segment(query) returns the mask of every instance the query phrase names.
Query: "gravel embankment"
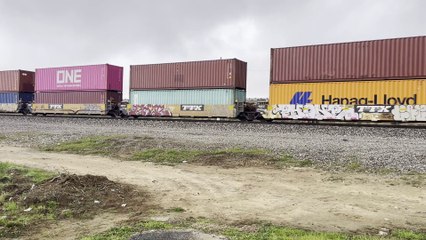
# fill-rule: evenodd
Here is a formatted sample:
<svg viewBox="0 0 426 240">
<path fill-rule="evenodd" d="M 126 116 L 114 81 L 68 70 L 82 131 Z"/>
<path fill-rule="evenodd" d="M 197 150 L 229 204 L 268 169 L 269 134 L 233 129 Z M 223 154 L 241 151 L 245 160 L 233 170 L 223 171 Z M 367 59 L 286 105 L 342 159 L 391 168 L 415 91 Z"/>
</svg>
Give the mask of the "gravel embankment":
<svg viewBox="0 0 426 240">
<path fill-rule="evenodd" d="M 52 144 L 89 135 L 128 135 L 149 136 L 177 141 L 191 147 L 231 147 L 262 148 L 269 149 L 277 153 L 288 153 L 298 159 L 308 159 L 323 167 L 329 167 L 337 164 L 346 165 L 351 162 L 356 162 L 367 168 L 376 169 L 388 168 L 404 172 L 415 172 L 426 173 L 426 129 L 409 129 L 333 126 L 310 126 L 304 125 L 231 123 L 209 122 L 185 122 L 101 119 L 37 117 L 0 116 L 0 134 L 6 137 L 6 143 L 27 147 Z"/>
</svg>

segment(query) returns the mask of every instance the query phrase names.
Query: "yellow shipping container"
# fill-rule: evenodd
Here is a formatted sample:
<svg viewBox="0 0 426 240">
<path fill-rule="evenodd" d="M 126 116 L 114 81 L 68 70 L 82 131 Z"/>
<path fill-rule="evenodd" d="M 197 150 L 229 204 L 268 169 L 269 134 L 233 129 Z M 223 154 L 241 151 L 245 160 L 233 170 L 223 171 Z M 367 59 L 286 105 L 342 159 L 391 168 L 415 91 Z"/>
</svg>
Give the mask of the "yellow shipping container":
<svg viewBox="0 0 426 240">
<path fill-rule="evenodd" d="M 304 104 L 327 105 L 426 105 L 426 79 L 415 79 L 413 80 L 392 80 L 370 81 L 336 82 L 306 83 L 274 84 L 270 84 L 270 105 L 283 104 Z"/>
</svg>

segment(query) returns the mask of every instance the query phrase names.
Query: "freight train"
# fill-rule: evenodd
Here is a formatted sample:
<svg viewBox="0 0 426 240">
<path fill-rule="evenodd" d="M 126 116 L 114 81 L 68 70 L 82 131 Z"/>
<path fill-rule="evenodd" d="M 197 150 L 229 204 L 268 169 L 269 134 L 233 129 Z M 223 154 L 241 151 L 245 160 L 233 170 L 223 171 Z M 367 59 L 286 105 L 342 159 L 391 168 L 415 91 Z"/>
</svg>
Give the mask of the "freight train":
<svg viewBox="0 0 426 240">
<path fill-rule="evenodd" d="M 244 120 L 262 119 L 267 120 L 290 119 L 361 121 L 426 121 L 426 36 L 412 37 L 367 41 L 280 48 L 271 49 L 271 60 L 269 104 L 266 109 L 258 110 L 246 101 L 246 83 L 247 63 L 237 59 L 231 59 L 139 65 L 130 65 L 130 99 L 128 104 L 122 104 L 123 68 L 107 64 L 83 66 L 36 69 L 35 73 L 27 71 L 0 71 L 0 111 L 39 114 L 77 114 L 104 115 L 128 117 L 194 117 L 217 118 L 238 118 Z"/>
</svg>

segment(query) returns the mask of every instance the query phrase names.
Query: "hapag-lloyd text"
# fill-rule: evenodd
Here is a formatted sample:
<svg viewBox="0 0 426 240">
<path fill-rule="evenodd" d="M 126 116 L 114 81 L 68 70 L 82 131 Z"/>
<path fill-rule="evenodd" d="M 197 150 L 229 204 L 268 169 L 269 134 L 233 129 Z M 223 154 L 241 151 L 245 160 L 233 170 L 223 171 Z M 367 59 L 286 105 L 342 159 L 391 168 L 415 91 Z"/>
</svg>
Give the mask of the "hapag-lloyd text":
<svg viewBox="0 0 426 240">
<path fill-rule="evenodd" d="M 331 95 L 327 96 L 323 95 L 322 98 L 322 105 L 327 104 L 350 105 L 416 105 L 417 103 L 417 94 L 415 94 L 411 97 L 393 97 L 389 96 L 385 93 L 382 98 L 377 95 L 374 95 L 372 99 L 367 97 L 363 98 L 338 98 L 334 97 Z"/>
</svg>

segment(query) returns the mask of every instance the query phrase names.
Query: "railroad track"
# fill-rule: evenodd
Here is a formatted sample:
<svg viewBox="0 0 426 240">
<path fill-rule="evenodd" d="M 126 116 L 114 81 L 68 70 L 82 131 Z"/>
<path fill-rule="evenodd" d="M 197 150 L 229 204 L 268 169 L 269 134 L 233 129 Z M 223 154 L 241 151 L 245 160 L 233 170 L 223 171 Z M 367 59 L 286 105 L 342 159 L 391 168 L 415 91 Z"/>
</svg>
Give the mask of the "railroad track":
<svg viewBox="0 0 426 240">
<path fill-rule="evenodd" d="M 263 120 L 247 121 L 242 121 L 237 119 L 217 118 L 201 118 L 155 117 L 139 117 L 135 119 L 131 117 L 127 118 L 113 118 L 109 116 L 101 115 L 55 115 L 53 114 L 44 116 L 42 115 L 35 116 L 31 115 L 23 116 L 22 114 L 12 113 L 1 113 L 0 116 L 8 116 L 34 118 L 68 118 L 91 119 L 107 119 L 121 121 L 165 121 L 188 122 L 232 123 L 249 124 L 263 124 L 278 125 L 282 124 L 299 125 L 309 125 L 332 126 L 340 126 L 363 127 L 371 127 L 394 128 L 426 129 L 426 122 L 388 122 L 352 121 L 312 120 L 281 120 L 267 121 Z"/>
</svg>

